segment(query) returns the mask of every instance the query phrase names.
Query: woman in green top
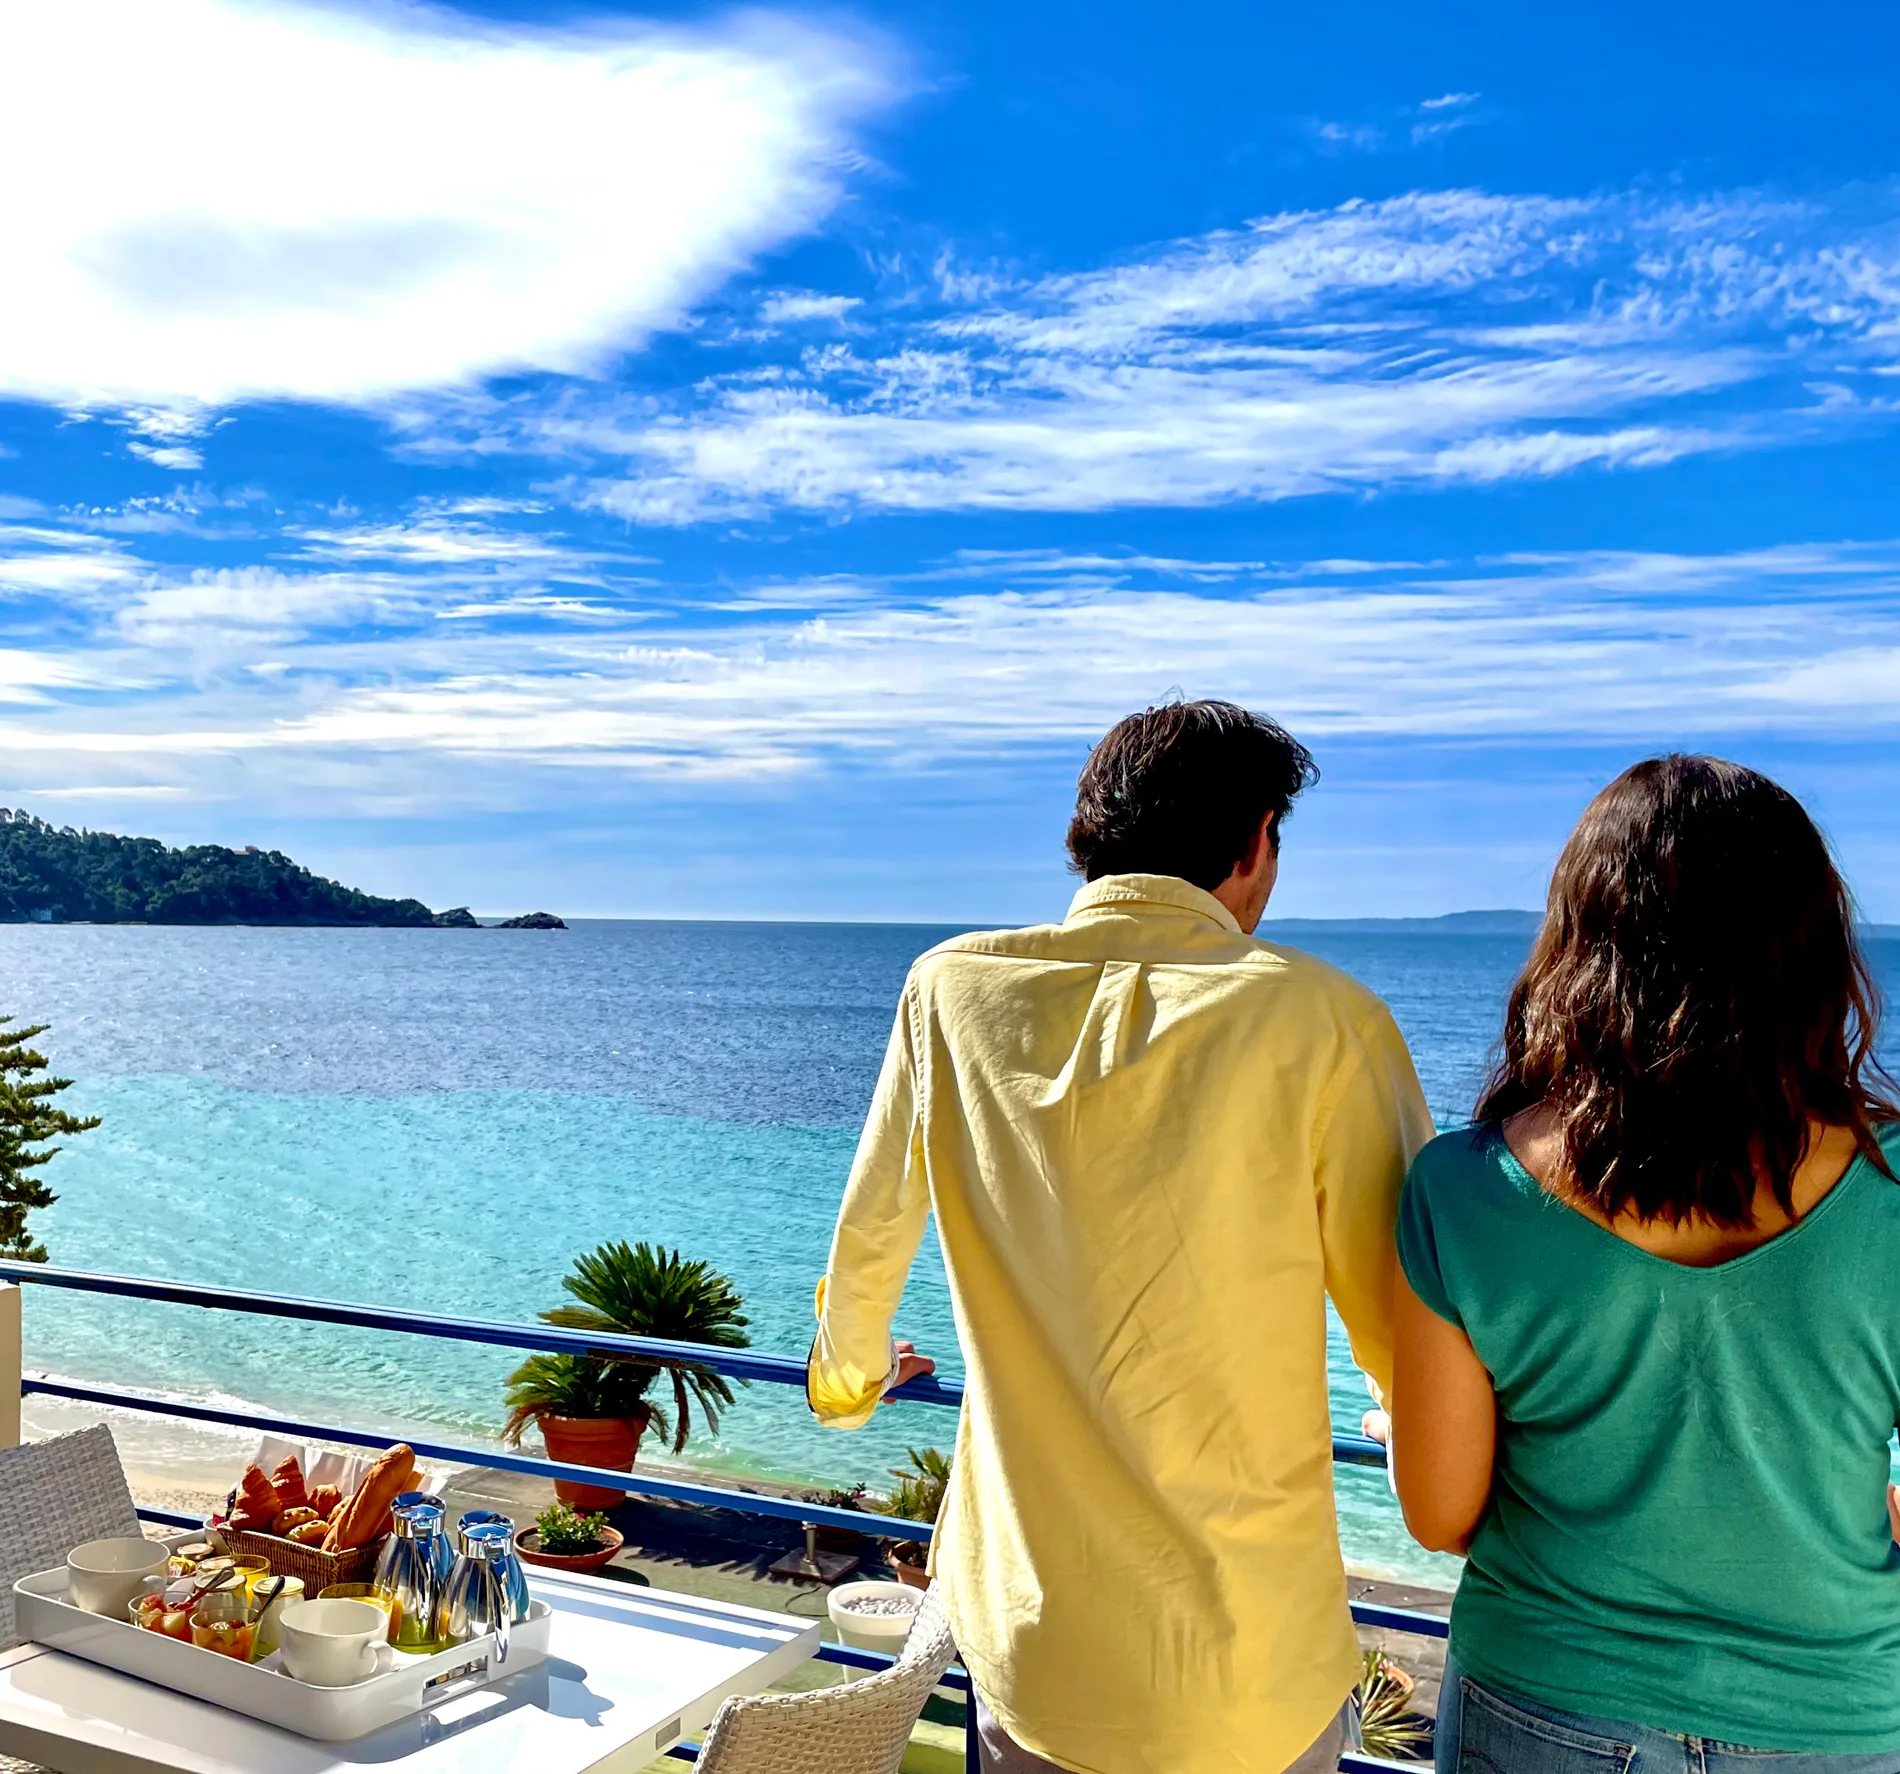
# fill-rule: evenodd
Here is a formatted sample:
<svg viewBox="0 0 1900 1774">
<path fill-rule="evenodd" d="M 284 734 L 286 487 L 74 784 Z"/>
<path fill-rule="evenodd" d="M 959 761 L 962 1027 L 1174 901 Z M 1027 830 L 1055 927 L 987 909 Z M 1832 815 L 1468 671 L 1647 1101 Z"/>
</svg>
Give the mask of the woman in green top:
<svg viewBox="0 0 1900 1774">
<path fill-rule="evenodd" d="M 1888 1445 L 1900 1416 L 1900 1115 L 1873 1053 L 1879 1002 L 1827 844 L 1794 798 L 1756 773 L 1710 758 L 1668 756 L 1629 769 L 1594 800 L 1556 865 L 1546 918 L 1509 1003 L 1501 1058 L 1469 1129 L 1437 1138 L 1415 1161 L 1401 1206 L 1399 1330 L 1392 1429 L 1396 1485 L 1411 1529 L 1426 1547 L 1469 1552 L 1451 1623 L 1452 1659 L 1439 1712 L 1439 1770 L 1893 1774 L 1900 1770 L 1900 1560 Z"/>
</svg>

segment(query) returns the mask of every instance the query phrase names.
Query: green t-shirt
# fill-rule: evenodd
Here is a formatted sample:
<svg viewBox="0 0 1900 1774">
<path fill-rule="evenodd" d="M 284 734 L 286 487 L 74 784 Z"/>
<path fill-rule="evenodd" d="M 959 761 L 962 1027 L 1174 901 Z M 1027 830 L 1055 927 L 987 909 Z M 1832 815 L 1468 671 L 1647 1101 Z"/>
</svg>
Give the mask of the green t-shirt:
<svg viewBox="0 0 1900 1774">
<path fill-rule="evenodd" d="M 1407 1179 L 1398 1227 L 1401 1264 L 1419 1299 L 1467 1334 L 1497 1388 L 1499 1435 L 1493 1488 L 1453 1607 L 1452 1650 L 1483 1684 L 1547 1705 L 1766 1750 L 1850 1753 L 1900 1752 L 1900 1561 L 1885 1506 L 1890 1440 L 1900 1416 L 1900 1189 L 1864 1158 L 1791 1230 L 1716 1268 L 1685 1268 L 1639 1250 L 1545 1193 L 1512 1157 L 1495 1123 L 1442 1136 L 1422 1150 Z M 1882 1149 L 1900 1174 L 1900 1123 L 1881 1129 Z"/>
</svg>

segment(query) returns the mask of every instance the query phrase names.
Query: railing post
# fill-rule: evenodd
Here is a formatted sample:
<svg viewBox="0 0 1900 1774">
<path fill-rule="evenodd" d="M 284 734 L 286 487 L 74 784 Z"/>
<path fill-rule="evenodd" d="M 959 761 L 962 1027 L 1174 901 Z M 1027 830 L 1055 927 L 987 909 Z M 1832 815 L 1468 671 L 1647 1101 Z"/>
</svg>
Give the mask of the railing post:
<svg viewBox="0 0 1900 1774">
<path fill-rule="evenodd" d="M 23 1356 L 21 1289 L 15 1284 L 0 1282 L 0 1448 L 16 1447 L 21 1439 L 21 1384 Z"/>
</svg>

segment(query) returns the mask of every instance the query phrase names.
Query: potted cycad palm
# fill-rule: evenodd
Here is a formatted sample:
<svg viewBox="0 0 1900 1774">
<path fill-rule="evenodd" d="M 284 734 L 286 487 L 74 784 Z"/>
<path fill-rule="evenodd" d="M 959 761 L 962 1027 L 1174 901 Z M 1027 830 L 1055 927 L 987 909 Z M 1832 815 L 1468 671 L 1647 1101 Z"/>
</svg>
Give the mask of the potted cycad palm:
<svg viewBox="0 0 1900 1774">
<path fill-rule="evenodd" d="M 897 1487 L 885 1501 L 881 1512 L 902 1519 L 936 1524 L 941 1512 L 951 1473 L 950 1457 L 937 1448 L 909 1449 L 910 1470 L 893 1469 L 891 1475 L 899 1480 Z M 929 1580 L 927 1570 L 928 1542 L 890 1541 L 886 1543 L 886 1559 L 899 1582 L 914 1587 L 927 1587 Z"/>
<path fill-rule="evenodd" d="M 540 1354 L 530 1358 L 509 1377 L 506 1399 L 511 1412 L 503 1438 L 517 1446 L 529 1425 L 538 1426 L 551 1459 L 615 1470 L 630 1470 L 643 1434 L 650 1425 L 672 1438 L 672 1452 L 681 1452 L 689 1435 L 695 1402 L 707 1432 L 716 1430 L 719 1410 L 734 1401 L 730 1385 L 714 1370 L 696 1363 L 615 1358 L 605 1355 Z M 735 1347 L 749 1344 L 742 1298 L 729 1280 L 703 1261 L 683 1259 L 677 1250 L 618 1241 L 579 1258 L 562 1284 L 576 1303 L 541 1313 L 543 1321 L 563 1328 Z M 556 1481 L 557 1496 L 576 1509 L 599 1510 L 623 1501 L 625 1492 L 569 1481 Z M 649 1395 L 664 1373 L 671 1382 L 671 1411 Z"/>
</svg>

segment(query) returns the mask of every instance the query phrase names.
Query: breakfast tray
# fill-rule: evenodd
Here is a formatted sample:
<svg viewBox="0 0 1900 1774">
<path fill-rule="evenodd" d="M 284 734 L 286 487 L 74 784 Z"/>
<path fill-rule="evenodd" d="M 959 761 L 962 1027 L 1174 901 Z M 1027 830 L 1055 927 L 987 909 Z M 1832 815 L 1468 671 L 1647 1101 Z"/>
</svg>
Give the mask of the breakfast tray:
<svg viewBox="0 0 1900 1774">
<path fill-rule="evenodd" d="M 132 1675 L 310 1738 L 339 1742 L 365 1736 L 457 1695 L 543 1662 L 548 1654 L 552 1609 L 538 1599 L 531 1602 L 529 1618 L 510 1629 L 507 1663 L 497 1664 L 492 1634 L 426 1656 L 397 1652 L 391 1670 L 350 1686 L 330 1689 L 301 1682 L 274 1668 L 275 1657 L 250 1665 L 121 1621 L 83 1610 L 68 1599 L 68 1574 L 63 1567 L 20 1579 L 14 1587 L 19 1637 Z"/>
</svg>

